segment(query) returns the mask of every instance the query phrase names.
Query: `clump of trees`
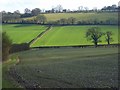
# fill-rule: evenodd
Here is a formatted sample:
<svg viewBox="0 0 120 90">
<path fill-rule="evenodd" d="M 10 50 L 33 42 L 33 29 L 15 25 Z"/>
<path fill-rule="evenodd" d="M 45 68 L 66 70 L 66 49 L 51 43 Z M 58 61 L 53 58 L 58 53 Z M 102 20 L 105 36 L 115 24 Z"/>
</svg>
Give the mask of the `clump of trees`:
<svg viewBox="0 0 120 90">
<path fill-rule="evenodd" d="M 98 27 L 91 27 L 91 29 L 90 27 L 86 33 L 86 37 L 88 41 L 89 40 L 93 42 L 95 46 L 96 47 L 97 47 L 99 42 L 101 42 L 101 38 L 104 34 L 105 36 L 105 40 L 107 41 L 108 45 L 109 45 L 111 41 L 113 41 L 112 37 L 113 33 L 110 31 L 104 32 L 106 33 L 101 32 L 100 28 Z"/>
<path fill-rule="evenodd" d="M 31 10 L 27 8 L 24 10 L 24 14 L 21 14 L 21 18 L 30 17 L 39 15 L 41 13 L 41 9 L 37 8 Z"/>
<path fill-rule="evenodd" d="M 37 23 L 38 24 L 46 24 L 44 23 L 48 20 L 47 19 L 44 15 L 38 15 L 35 19 L 35 20 Z"/>
<path fill-rule="evenodd" d="M 11 49 L 12 42 L 7 35 L 6 32 L 3 32 L 2 35 L 2 59 L 3 61 L 8 59 L 9 55 L 10 47 Z"/>
</svg>

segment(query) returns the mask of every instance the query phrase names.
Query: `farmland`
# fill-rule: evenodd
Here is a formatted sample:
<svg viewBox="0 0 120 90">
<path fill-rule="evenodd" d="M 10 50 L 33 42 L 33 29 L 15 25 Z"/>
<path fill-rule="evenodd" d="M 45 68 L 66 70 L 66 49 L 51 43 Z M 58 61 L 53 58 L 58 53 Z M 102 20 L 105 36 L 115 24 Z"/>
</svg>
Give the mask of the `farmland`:
<svg viewBox="0 0 120 90">
<path fill-rule="evenodd" d="M 118 43 L 118 28 L 117 26 L 101 25 L 84 25 L 86 26 L 82 25 L 84 26 L 55 26 L 51 27 L 51 29 L 44 34 L 39 38 L 38 37 L 36 41 L 31 44 L 31 47 L 48 46 L 67 46 L 84 45 L 92 45 L 94 44 L 90 41 L 89 41 L 85 38 L 85 34 L 87 30 L 91 27 L 95 27 L 96 26 L 101 28 L 101 31 L 105 32 L 107 31 L 111 31 L 113 34 L 112 39 L 113 37 L 113 41 L 110 43 L 114 44 Z M 24 43 L 28 43 L 33 39 L 35 38 L 41 33 L 47 29 L 47 26 L 39 25 L 21 24 L 10 24 L 6 25 L 7 24 L 3 25 L 3 31 L 5 31 L 8 35 L 12 41 L 13 43 L 17 44 Z M 103 41 L 98 44 L 107 44 L 106 40 L 105 42 L 105 38 L 104 36 L 100 39 Z"/>
<path fill-rule="evenodd" d="M 47 22 L 54 21 L 58 20 L 62 18 L 68 19 L 68 18 L 72 17 L 76 18 L 77 21 L 82 21 L 82 20 L 86 21 L 97 20 L 101 21 L 105 21 L 109 19 L 113 19 L 117 20 L 118 18 L 118 14 L 116 13 L 54 13 L 50 14 L 42 14 L 47 18 Z M 25 20 L 28 19 L 30 20 L 36 17 L 31 17 L 29 18 L 24 18 Z"/>
<path fill-rule="evenodd" d="M 77 88 L 75 87 L 82 88 L 104 88 L 117 87 L 118 71 L 118 67 L 117 63 L 118 57 L 118 48 L 112 47 L 103 48 L 98 47 L 100 48 L 73 48 L 49 49 L 31 50 L 18 53 L 17 53 L 12 56 L 18 56 L 20 61 L 19 64 L 17 64 L 9 69 L 10 70 L 10 74 L 7 76 L 11 75 L 14 79 L 11 81 L 15 84 L 19 85 L 23 87 L 38 87 L 45 88 L 43 87 L 58 88 L 66 88 L 64 87 L 71 88 Z M 6 64 L 3 64 L 4 68 L 9 65 L 10 65 L 10 61 L 9 64 L 5 66 L 4 65 Z M 13 60 L 11 60 L 11 63 L 15 61 Z M 20 83 L 15 83 L 15 82 L 19 82 Z M 5 86 L 8 87 L 10 86 Z"/>
<path fill-rule="evenodd" d="M 113 88 L 118 86 L 118 42 L 119 44 L 118 37 L 118 26 L 115 24 L 108 25 L 106 24 L 93 24 L 95 25 L 89 24 L 90 25 L 84 24 L 85 25 L 79 24 L 81 25 L 75 24 L 79 21 L 87 21 L 85 22 L 93 21 L 106 22 L 107 20 L 111 20 L 110 22 L 115 20 L 116 23 L 117 19 L 117 13 L 100 13 L 96 12 L 92 13 L 88 12 L 90 13 L 53 13 L 45 14 L 43 15 L 47 18 L 47 22 L 55 21 L 60 19 L 63 18 L 67 19 L 71 17 L 74 17 L 77 21 L 73 24 L 58 24 L 60 25 L 55 24 L 51 25 L 52 24 L 43 24 L 43 25 L 39 23 L 35 24 L 28 24 L 26 21 L 33 21 L 34 23 L 34 20 L 30 20 L 36 17 L 22 18 L 19 20 L 23 20 L 22 24 L 4 24 L 2 25 L 3 29 L 3 32 L 6 32 L 9 37 L 12 41 L 12 45 L 13 44 L 29 43 L 30 47 L 27 51 L 24 47 L 22 47 L 24 51 L 17 52 L 12 53 L 12 51 L 9 56 L 9 60 L 3 62 L 0 66 L 2 66 L 2 84 L 3 88 Z M 115 45 L 108 45 L 97 47 L 73 47 L 71 46 L 88 45 L 93 45 L 94 43 L 86 38 L 86 31 L 92 27 L 99 27 L 101 30 L 101 32 L 105 32 L 109 31 L 113 33 L 112 38 L 114 40 L 109 43 L 112 44 L 117 44 Z M 97 43 L 102 45 L 107 43 L 105 40 L 105 35 L 104 34 L 101 38 L 101 42 Z M 53 46 L 62 46 L 57 48 Z M 42 47 L 40 48 L 33 48 L 35 47 Z M 11 50 L 12 50 L 11 46 L 9 46 Z M 25 21 L 25 20 L 22 19 L 28 19 Z M 49 47 L 50 48 L 45 48 L 45 47 Z M 65 46 L 67 47 L 61 47 Z M 14 45 L 12 46 L 15 47 Z M 9 49 L 8 52 L 9 54 Z"/>
<path fill-rule="evenodd" d="M 56 26 L 51 28 L 51 30 L 50 30 L 41 37 L 36 40 L 31 46 L 31 47 L 46 46 L 65 46 L 80 45 L 90 45 L 94 44 L 90 41 L 86 39 L 85 34 L 87 30 L 91 27 L 95 27 L 95 25 L 86 25 L 84 26 L 60 26 L 56 27 Z M 116 26 L 99 26 L 99 25 L 97 26 L 102 29 L 100 30 L 104 32 L 109 31 L 110 31 L 114 34 L 113 35 L 112 37 L 114 41 L 111 43 L 118 43 L 118 27 Z M 103 41 L 98 44 L 107 44 L 106 40 L 105 42 L 105 38 L 104 36 L 100 39 Z"/>
<path fill-rule="evenodd" d="M 24 24 L 25 25 L 19 24 L 6 24 L 1 27 L 3 27 L 3 31 L 5 31 L 10 38 L 14 44 L 27 43 L 31 41 L 33 39 L 38 35 L 44 31 L 47 27 L 38 25 Z"/>
</svg>

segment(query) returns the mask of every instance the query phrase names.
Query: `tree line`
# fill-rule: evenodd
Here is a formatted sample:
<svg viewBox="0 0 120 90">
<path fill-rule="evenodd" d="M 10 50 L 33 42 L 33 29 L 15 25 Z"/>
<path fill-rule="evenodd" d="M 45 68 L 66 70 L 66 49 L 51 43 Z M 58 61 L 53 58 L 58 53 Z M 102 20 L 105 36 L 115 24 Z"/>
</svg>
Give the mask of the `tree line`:
<svg viewBox="0 0 120 90">
<path fill-rule="evenodd" d="M 113 18 L 109 18 L 103 21 L 103 20 L 94 19 L 82 20 L 78 20 L 75 18 L 73 17 L 71 17 L 67 19 L 66 18 L 62 18 L 58 20 L 54 21 L 50 21 L 46 23 L 52 25 L 118 25 L 118 20 L 117 20 Z"/>
<path fill-rule="evenodd" d="M 17 13 L 13 14 L 9 14 L 8 16 L 6 15 L 3 16 L 2 19 L 3 17 L 2 22 L 5 23 L 9 23 L 24 24 L 37 24 L 46 25 L 44 24 L 51 25 L 118 25 L 118 20 L 117 20 L 113 18 L 109 18 L 105 20 L 92 19 L 88 20 L 90 19 L 86 20 L 77 20 L 76 18 L 72 17 L 66 18 L 62 18 L 58 20 L 54 21 L 47 21 L 47 17 L 46 19 L 45 15 L 41 14 L 37 15 L 38 16 L 33 17 L 30 19 L 25 19 L 19 18 L 19 14 Z"/>
<path fill-rule="evenodd" d="M 47 21 L 44 15 L 43 17 L 42 14 L 49 13 L 78 13 L 82 12 L 86 13 L 93 12 L 100 12 L 98 13 L 103 12 L 118 12 L 120 7 L 115 5 L 110 6 L 106 6 L 99 10 L 100 9 L 94 8 L 91 10 L 88 9 L 88 7 L 79 6 L 78 9 L 79 10 L 75 10 L 71 11 L 70 9 L 65 9 L 61 6 L 63 5 L 56 5 L 58 6 L 54 7 L 50 10 L 42 10 L 38 8 L 33 9 L 31 10 L 27 8 L 24 11 L 24 13 L 20 13 L 20 12 L 21 11 L 17 10 L 13 12 L 8 12 L 4 11 L 0 12 L 1 14 L 2 12 L 2 22 L 5 23 L 36 23 L 38 22 L 36 18 L 31 19 L 33 20 L 22 19 L 25 18 L 35 16 L 37 16 L 41 18 L 42 20 L 44 17 L 44 20 Z M 96 19 L 92 21 L 91 20 L 85 21 L 81 21 L 75 22 L 75 19 L 72 17 L 67 20 L 63 18 L 61 18 L 61 19 L 54 22 L 47 22 L 47 24 L 69 24 L 68 20 L 69 21 L 74 20 L 72 21 L 73 23 L 71 24 L 117 24 L 117 21 L 116 21 L 112 19 L 107 20 L 106 22 L 100 21 L 99 21 Z M 41 17 L 39 16 L 41 13 Z"/>
</svg>

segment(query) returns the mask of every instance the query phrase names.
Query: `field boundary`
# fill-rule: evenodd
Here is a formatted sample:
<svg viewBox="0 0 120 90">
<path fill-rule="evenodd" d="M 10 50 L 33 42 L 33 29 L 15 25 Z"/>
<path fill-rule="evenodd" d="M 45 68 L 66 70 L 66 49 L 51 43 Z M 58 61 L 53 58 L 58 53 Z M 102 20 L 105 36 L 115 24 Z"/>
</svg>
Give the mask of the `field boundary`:
<svg viewBox="0 0 120 90">
<path fill-rule="evenodd" d="M 2 24 L 31 24 L 38 25 L 51 26 L 49 25 L 56 26 L 79 26 L 92 25 L 107 25 L 118 26 L 118 24 L 43 24 L 31 23 L 14 23 L 9 22 L 5 23 Z"/>
<path fill-rule="evenodd" d="M 33 39 L 28 43 L 29 45 L 29 46 L 35 42 L 38 38 L 43 37 L 41 36 L 47 32 L 47 31 L 51 29 L 51 26 L 47 26 L 49 27 L 44 31 L 38 35 L 38 36 Z"/>
<path fill-rule="evenodd" d="M 120 47 L 120 44 L 109 44 L 111 45 L 105 44 L 101 44 L 96 47 L 95 45 L 78 45 L 74 46 L 76 45 L 72 46 L 42 46 L 36 47 L 32 47 L 29 49 L 40 48 L 93 48 L 106 47 Z"/>
</svg>

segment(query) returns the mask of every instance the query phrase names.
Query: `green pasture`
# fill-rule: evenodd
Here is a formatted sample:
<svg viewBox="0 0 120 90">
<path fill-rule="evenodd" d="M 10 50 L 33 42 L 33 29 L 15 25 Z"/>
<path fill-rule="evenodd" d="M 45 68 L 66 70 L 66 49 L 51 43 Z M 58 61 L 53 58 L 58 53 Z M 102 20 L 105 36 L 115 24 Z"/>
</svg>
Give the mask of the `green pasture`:
<svg viewBox="0 0 120 90">
<path fill-rule="evenodd" d="M 94 44 L 90 41 L 86 39 L 85 35 L 87 30 L 91 27 L 95 27 L 96 25 L 86 25 L 84 26 L 60 26 L 52 27 L 51 30 L 50 30 L 41 37 L 36 40 L 31 46 L 31 47 L 46 46 L 64 46 L 79 45 L 90 45 Z M 112 39 L 113 37 L 113 41 L 111 42 L 112 44 L 117 43 L 118 43 L 118 26 L 99 26 L 98 24 L 97 28 L 98 27 L 100 28 L 102 32 L 111 31 L 113 34 Z M 105 36 L 104 36 L 100 39 L 103 41 L 98 44 L 107 44 L 107 42 L 105 40 Z"/>
<path fill-rule="evenodd" d="M 27 24 L 4 24 L 6 25 L 2 25 L 2 28 L 3 32 L 6 32 L 8 36 L 9 36 L 13 43 L 18 43 L 16 44 L 24 43 L 28 43 L 29 42 L 42 32 L 47 28 L 47 27 L 39 25 Z"/>
<path fill-rule="evenodd" d="M 37 85 L 37 87 L 44 88 L 110 88 L 117 87 L 118 85 L 118 53 L 118 48 L 113 47 L 115 48 L 109 47 L 105 48 L 101 47 L 102 48 L 61 48 L 55 49 L 51 48 L 49 49 L 31 50 L 18 53 L 16 54 L 19 56 L 20 62 L 9 70 L 9 72 L 13 73 L 13 75 L 17 74 L 20 78 L 14 76 L 14 82 L 19 82 L 18 84 L 22 87 L 26 87 L 31 88 Z"/>
</svg>

